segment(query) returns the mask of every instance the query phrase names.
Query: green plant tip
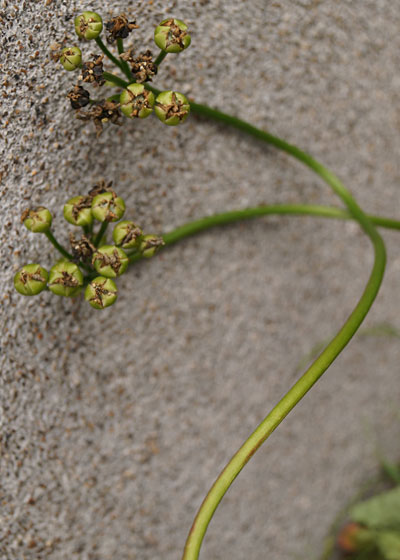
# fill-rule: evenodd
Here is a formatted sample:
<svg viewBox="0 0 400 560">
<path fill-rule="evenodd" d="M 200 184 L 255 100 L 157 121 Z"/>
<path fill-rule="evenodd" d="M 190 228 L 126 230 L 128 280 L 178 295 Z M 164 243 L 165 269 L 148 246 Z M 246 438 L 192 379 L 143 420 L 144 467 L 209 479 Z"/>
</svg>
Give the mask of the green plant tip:
<svg viewBox="0 0 400 560">
<path fill-rule="evenodd" d="M 149 258 L 153 257 L 158 250 L 165 244 L 162 238 L 153 234 L 149 234 L 144 236 L 143 237 L 139 248 L 141 253 L 144 258 Z"/>
<path fill-rule="evenodd" d="M 110 190 L 95 196 L 92 201 L 91 211 L 94 218 L 101 222 L 115 222 L 122 218 L 125 211 L 125 203 L 122 198 L 118 197 L 115 192 Z"/>
<path fill-rule="evenodd" d="M 49 280 L 48 284 L 51 291 L 55 294 L 60 296 L 73 297 L 79 293 L 83 285 L 83 274 L 77 265 L 67 260 L 61 260 L 50 269 Z"/>
<path fill-rule="evenodd" d="M 162 21 L 159 26 L 156 27 L 154 34 L 154 39 L 157 46 L 162 50 L 168 53 L 178 53 L 187 48 L 191 42 L 191 38 L 187 31 L 188 27 L 183 21 L 173 18 L 169 18 Z"/>
<path fill-rule="evenodd" d="M 122 275 L 127 269 L 129 262 L 128 256 L 126 254 L 121 248 L 110 245 L 104 245 L 95 252 L 93 256 L 92 263 L 94 267 L 99 274 L 108 278 L 113 278 Z"/>
<path fill-rule="evenodd" d="M 33 296 L 38 294 L 46 288 L 48 277 L 48 272 L 41 265 L 32 263 L 33 264 L 28 264 L 21 268 L 14 276 L 14 288 L 21 294 L 27 296 Z"/>
<path fill-rule="evenodd" d="M 180 93 L 172 91 L 163 91 L 157 97 L 155 103 L 155 112 L 160 121 L 167 125 L 173 126 L 178 125 L 184 122 L 188 116 L 190 111 L 190 103 L 184 95 Z"/>
<path fill-rule="evenodd" d="M 102 276 L 98 276 L 90 282 L 90 284 L 86 287 L 84 296 L 86 301 L 88 301 L 91 306 L 97 309 L 103 309 L 113 304 L 117 298 L 117 288 L 115 283 L 112 279 Z"/>
<path fill-rule="evenodd" d="M 96 39 L 100 34 L 103 28 L 103 24 L 102 19 L 100 15 L 94 12 L 86 11 L 77 16 L 74 21 L 75 29 L 76 33 L 80 38 L 88 40 Z"/>
<path fill-rule="evenodd" d="M 145 89 L 144 84 L 132 83 L 121 93 L 120 98 L 121 110 L 126 117 L 133 118 L 137 117 L 140 118 L 146 118 L 152 113 L 154 104 L 154 96 L 152 92 Z"/>
<path fill-rule="evenodd" d="M 115 244 L 125 249 L 131 249 L 139 246 L 142 235 L 142 230 L 131 221 L 122 221 L 116 225 L 113 231 L 113 239 Z"/>
<path fill-rule="evenodd" d="M 82 227 L 86 226 L 90 226 L 93 222 L 93 218 L 91 210 L 92 200 L 90 196 L 79 195 L 70 199 L 64 206 L 63 211 L 64 218 L 73 225 Z"/>
<path fill-rule="evenodd" d="M 74 46 L 75 47 L 69 47 L 65 48 L 61 51 L 60 62 L 66 71 L 73 71 L 80 67 L 82 62 L 82 55 L 81 51 L 78 47 Z"/>
<path fill-rule="evenodd" d="M 29 209 L 24 211 L 21 217 L 21 220 L 24 224 L 27 229 L 35 233 L 41 233 L 45 232 L 49 230 L 52 222 L 52 216 L 50 212 L 47 208 L 41 206 L 34 210 Z"/>
</svg>

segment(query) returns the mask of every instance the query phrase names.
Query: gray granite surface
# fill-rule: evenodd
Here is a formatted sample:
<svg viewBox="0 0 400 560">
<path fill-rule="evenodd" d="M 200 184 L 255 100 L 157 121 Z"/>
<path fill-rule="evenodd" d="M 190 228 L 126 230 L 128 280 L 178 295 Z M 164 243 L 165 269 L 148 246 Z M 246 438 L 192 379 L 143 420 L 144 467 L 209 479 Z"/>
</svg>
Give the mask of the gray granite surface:
<svg viewBox="0 0 400 560">
<path fill-rule="evenodd" d="M 22 228 L 19 215 L 27 206 L 44 205 L 54 211 L 54 232 L 64 242 L 71 228 L 62 221 L 62 205 L 68 198 L 87 190 L 101 178 L 112 181 L 129 208 L 127 215 L 149 230 L 165 232 L 188 220 L 227 209 L 284 201 L 337 204 L 335 196 L 309 171 L 286 156 L 221 125 L 191 117 L 183 127 L 167 128 L 154 118 L 110 127 L 97 139 L 92 125 L 76 120 L 65 97 L 76 78 L 51 60 L 56 46 L 74 43 L 73 16 L 88 7 L 107 15 L 123 11 L 141 25 L 131 38 L 139 51 L 151 47 L 153 27 L 168 14 L 185 19 L 192 31 L 192 46 L 181 55 L 167 57 L 154 84 L 161 88 L 176 88 L 196 99 L 241 117 L 302 147 L 324 162 L 342 178 L 368 212 L 399 217 L 400 143 L 400 6 L 393 0 L 285 0 L 113 1 L 88 5 L 79 0 L 0 1 L 0 173 L 1 396 L 0 557 L 5 560 L 174 560 L 179 559 L 190 523 L 205 493 L 226 461 L 300 374 L 298 363 L 339 328 L 363 291 L 372 263 L 371 246 L 355 224 L 310 218 L 272 217 L 207 232 L 137 266 L 120 279 L 118 303 L 103 312 L 95 312 L 82 300 L 60 299 L 48 293 L 25 299 L 12 290 L 12 277 L 21 264 L 38 261 L 49 268 L 57 255 L 44 238 Z M 317 559 L 324 537 L 337 513 L 378 467 L 380 457 L 399 458 L 400 347 L 396 336 L 381 336 L 371 328 L 384 324 L 399 330 L 400 243 L 397 232 L 384 231 L 389 260 L 384 285 L 360 335 L 250 462 L 228 493 L 209 528 L 201 559 Z M 92 44 L 82 45 L 85 53 L 97 52 Z"/>
</svg>

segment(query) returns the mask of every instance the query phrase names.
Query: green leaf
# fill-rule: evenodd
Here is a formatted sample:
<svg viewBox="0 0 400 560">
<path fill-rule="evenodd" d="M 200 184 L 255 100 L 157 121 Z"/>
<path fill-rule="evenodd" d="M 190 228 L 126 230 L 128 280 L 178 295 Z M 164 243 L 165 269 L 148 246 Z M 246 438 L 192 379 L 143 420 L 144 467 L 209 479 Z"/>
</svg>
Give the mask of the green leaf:
<svg viewBox="0 0 400 560">
<path fill-rule="evenodd" d="M 400 533 L 392 531 L 386 531 L 378 534 L 376 538 L 376 544 L 381 553 L 386 560 L 400 560 Z"/>
<path fill-rule="evenodd" d="M 400 487 L 381 494 L 361 503 L 357 504 L 350 509 L 349 513 L 352 520 L 360 523 L 370 528 L 377 529 L 389 529 L 400 530 Z"/>
</svg>

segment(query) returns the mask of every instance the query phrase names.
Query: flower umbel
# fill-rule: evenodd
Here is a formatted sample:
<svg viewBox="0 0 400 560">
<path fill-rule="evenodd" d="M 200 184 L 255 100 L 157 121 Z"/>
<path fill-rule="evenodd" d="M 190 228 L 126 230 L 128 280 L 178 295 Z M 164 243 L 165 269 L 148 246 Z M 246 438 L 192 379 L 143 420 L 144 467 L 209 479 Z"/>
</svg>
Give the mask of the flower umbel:
<svg viewBox="0 0 400 560">
<path fill-rule="evenodd" d="M 124 249 L 131 249 L 137 247 L 140 240 L 142 236 L 142 230 L 131 221 L 123 221 L 116 225 L 113 231 L 113 239 L 116 245 L 121 247 Z"/>
<path fill-rule="evenodd" d="M 125 14 L 120 14 L 109 21 L 104 25 L 108 33 L 107 36 L 107 42 L 111 44 L 115 42 L 115 40 L 120 39 L 125 39 L 133 29 L 137 29 L 140 27 L 136 25 L 136 21 L 129 22 Z"/>
<path fill-rule="evenodd" d="M 159 26 L 156 27 L 154 37 L 155 42 L 160 49 L 169 53 L 177 53 L 187 48 L 191 42 L 191 38 L 187 31 L 187 26 L 183 21 L 173 18 L 169 18 L 162 21 Z"/>
<path fill-rule="evenodd" d="M 100 15 L 94 12 L 89 11 L 85 11 L 80 15 L 76 17 L 74 21 L 76 34 L 83 39 L 89 40 L 97 38 L 100 34 L 102 30 L 103 26 L 102 19 Z"/>
<path fill-rule="evenodd" d="M 49 276 L 49 288 L 54 294 L 62 296 L 73 297 L 79 293 L 83 284 L 83 277 L 82 273 L 77 265 L 66 260 L 62 260 L 51 268 Z"/>
<path fill-rule="evenodd" d="M 154 100 L 154 96 L 152 92 L 145 89 L 144 84 L 133 83 L 128 86 L 121 94 L 120 98 L 121 110 L 127 117 L 132 118 L 138 117 L 141 118 L 145 118 L 151 114 L 153 110 Z"/>
<path fill-rule="evenodd" d="M 40 264 L 27 264 L 14 275 L 14 287 L 21 295 L 30 296 L 36 295 L 43 291 L 46 287 L 48 276 L 48 272 Z"/>
<path fill-rule="evenodd" d="M 85 121 L 93 120 L 94 124 L 95 124 L 97 136 L 100 136 L 103 130 L 103 124 L 110 122 L 116 125 L 121 125 L 121 120 L 120 104 L 113 100 L 102 100 L 92 105 L 88 111 L 79 111 L 77 115 L 78 119 Z"/>
<path fill-rule="evenodd" d="M 130 63 L 132 73 L 134 74 L 137 83 L 142 83 L 147 81 L 151 81 L 153 76 L 157 73 L 157 67 L 153 61 L 152 51 L 148 50 L 136 57 L 133 57 L 133 49 L 130 49 L 119 56 L 121 59 L 129 63 Z"/>
<path fill-rule="evenodd" d="M 92 61 L 84 62 L 82 65 L 82 72 L 80 78 L 83 82 L 91 83 L 95 86 L 103 86 L 106 80 L 103 76 L 104 69 L 102 61 L 104 57 L 103 55 L 92 55 Z"/>
<path fill-rule="evenodd" d="M 155 112 L 157 116 L 164 124 L 172 126 L 180 124 L 184 122 L 188 116 L 190 111 L 190 104 L 186 97 L 180 93 L 172 91 L 166 91 L 160 93 L 157 97 L 155 103 Z"/>
<path fill-rule="evenodd" d="M 70 233 L 69 238 L 72 253 L 76 261 L 90 262 L 93 254 L 96 250 L 95 246 L 91 242 L 89 238 L 84 235 L 82 235 L 81 239 L 77 240 L 72 232 Z"/>
<path fill-rule="evenodd" d="M 101 222 L 115 222 L 122 218 L 125 211 L 125 203 L 121 197 L 118 197 L 114 191 L 110 190 L 95 196 L 92 201 L 92 214 L 94 218 Z"/>
<path fill-rule="evenodd" d="M 162 238 L 153 234 L 150 234 L 143 236 L 142 240 L 140 244 L 140 252 L 144 258 L 149 258 L 153 257 L 158 250 L 165 244 Z"/>
<path fill-rule="evenodd" d="M 25 210 L 21 216 L 21 220 L 24 224 L 27 229 L 35 233 L 41 233 L 45 232 L 49 230 L 52 222 L 52 216 L 50 212 L 47 208 L 41 206 L 34 210 L 30 210 L 32 209 Z"/>
<path fill-rule="evenodd" d="M 90 282 L 85 291 L 85 298 L 91 306 L 97 309 L 103 309 L 113 304 L 117 298 L 117 288 L 115 283 L 112 279 L 102 276 L 98 276 Z"/>
<path fill-rule="evenodd" d="M 61 52 L 60 58 L 60 62 L 64 68 L 68 71 L 73 71 L 77 69 L 77 68 L 81 66 L 82 59 L 82 55 L 81 51 L 78 47 L 74 46 L 75 47 L 70 47 L 64 48 Z"/>
<path fill-rule="evenodd" d="M 98 273 L 108 278 L 112 278 L 119 276 L 125 272 L 128 266 L 129 260 L 125 252 L 121 249 L 112 245 L 104 245 L 97 250 L 94 254 L 92 263 Z"/>
<path fill-rule="evenodd" d="M 71 105 L 73 109 L 79 109 L 84 107 L 90 103 L 90 96 L 89 92 L 79 85 L 75 85 L 73 90 L 67 93 L 67 98 L 70 99 Z"/>
<path fill-rule="evenodd" d="M 78 226 L 89 226 L 93 223 L 93 218 L 91 210 L 92 200 L 91 196 L 80 195 L 70 199 L 64 206 L 63 211 L 64 217 L 67 221 L 73 225 Z"/>
</svg>

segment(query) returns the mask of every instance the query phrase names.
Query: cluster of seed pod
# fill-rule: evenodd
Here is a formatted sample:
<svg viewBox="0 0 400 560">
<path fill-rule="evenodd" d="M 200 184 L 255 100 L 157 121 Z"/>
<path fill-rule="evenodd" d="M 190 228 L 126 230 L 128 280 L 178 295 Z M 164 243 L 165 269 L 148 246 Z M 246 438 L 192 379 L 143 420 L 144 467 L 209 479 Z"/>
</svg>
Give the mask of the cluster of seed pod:
<svg viewBox="0 0 400 560">
<path fill-rule="evenodd" d="M 84 296 L 91 306 L 97 309 L 103 309 L 113 304 L 117 298 L 117 288 L 114 279 L 126 272 L 130 261 L 139 258 L 151 258 L 164 243 L 162 237 L 150 234 L 143 234 L 142 229 L 133 222 L 128 220 L 120 221 L 125 211 L 125 202 L 109 186 L 102 182 L 85 195 L 74 196 L 65 204 L 63 210 L 64 217 L 70 224 L 83 228 L 83 234 L 80 239 L 76 239 L 74 234 L 70 234 L 71 254 L 59 244 L 51 231 L 52 216 L 48 208 L 40 207 L 34 210 L 26 210 L 20 218 L 29 231 L 36 233 L 44 233 L 53 245 L 62 253 L 63 257 L 48 271 L 38 263 L 27 264 L 15 274 L 14 285 L 19 294 L 29 296 L 36 295 L 46 289 L 57 295 L 69 297 L 77 296 L 84 288 Z M 112 236 L 114 244 L 106 244 L 106 230 L 109 222 L 119 222 L 113 229 Z M 93 228 L 95 220 L 101 224 L 96 233 Z"/>
<path fill-rule="evenodd" d="M 185 122 L 190 110 L 190 103 L 183 94 L 170 90 L 155 95 L 148 83 L 157 72 L 159 64 L 168 53 L 179 53 L 190 45 L 191 39 L 184 22 L 174 18 L 166 18 L 155 28 L 154 41 L 161 51 L 155 62 L 149 49 L 135 56 L 133 47 L 123 50 L 122 40 L 128 36 L 132 30 L 138 27 L 135 21 L 130 22 L 124 14 L 114 17 L 103 25 L 102 17 L 95 12 L 87 11 L 75 18 L 75 31 L 79 38 L 89 41 L 94 40 L 104 53 L 129 79 L 129 83 L 122 81 L 118 76 L 114 76 L 104 71 L 103 64 L 104 55 L 92 55 L 91 60 L 83 62 L 81 49 L 77 46 L 65 47 L 59 54 L 59 59 L 64 68 L 69 71 L 80 69 L 79 81 L 67 96 L 70 100 L 73 109 L 77 110 L 77 117 L 82 120 L 93 120 L 99 135 L 102 131 L 104 123 L 109 122 L 121 125 L 121 113 L 130 118 L 146 118 L 153 112 L 165 124 L 174 126 Z M 122 93 L 100 100 L 92 100 L 89 91 L 84 88 L 82 84 L 90 84 L 96 87 L 106 85 L 118 86 L 118 82 L 125 84 Z M 100 35 L 105 27 L 108 44 L 118 43 L 119 59 L 112 54 L 101 40 Z M 84 106 L 89 108 L 83 111 Z"/>
</svg>

